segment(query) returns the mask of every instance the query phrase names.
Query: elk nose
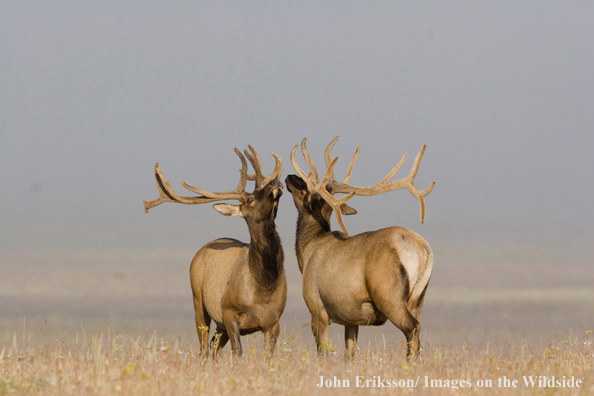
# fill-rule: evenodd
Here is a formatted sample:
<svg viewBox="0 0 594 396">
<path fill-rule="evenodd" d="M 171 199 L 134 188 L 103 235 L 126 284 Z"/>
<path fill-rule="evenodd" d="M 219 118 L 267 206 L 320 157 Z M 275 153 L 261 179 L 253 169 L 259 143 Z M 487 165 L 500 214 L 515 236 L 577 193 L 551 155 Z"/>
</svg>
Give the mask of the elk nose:
<svg viewBox="0 0 594 396">
<path fill-rule="evenodd" d="M 270 189 L 272 197 L 277 200 L 283 193 L 283 184 L 277 179 L 273 179 L 275 180 L 270 181 L 268 185 Z"/>
</svg>

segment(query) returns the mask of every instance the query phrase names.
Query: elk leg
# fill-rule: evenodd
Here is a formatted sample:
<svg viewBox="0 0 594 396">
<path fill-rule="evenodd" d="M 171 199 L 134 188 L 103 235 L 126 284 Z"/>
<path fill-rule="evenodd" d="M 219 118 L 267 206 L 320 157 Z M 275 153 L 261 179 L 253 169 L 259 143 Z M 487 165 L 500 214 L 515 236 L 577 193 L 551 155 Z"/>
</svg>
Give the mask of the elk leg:
<svg viewBox="0 0 594 396">
<path fill-rule="evenodd" d="M 223 328 L 217 328 L 216 332 L 211 341 L 211 348 L 213 352 L 214 357 L 218 357 L 222 350 L 225 346 L 229 340 L 229 337 L 226 330 Z M 218 336 L 218 341 L 217 339 Z"/>
<path fill-rule="evenodd" d="M 418 356 L 420 347 L 419 334 L 421 329 L 421 325 L 409 311 L 406 306 L 395 303 L 389 310 L 382 310 L 389 320 L 404 333 L 407 341 L 407 351 L 406 356 L 407 360 L 416 360 Z"/>
<path fill-rule="evenodd" d="M 274 355 L 274 351 L 277 340 L 280 333 L 280 324 L 278 320 L 272 327 L 265 331 L 264 335 L 265 345 L 265 350 L 270 352 L 270 356 Z"/>
<path fill-rule="evenodd" d="M 195 317 L 195 321 L 199 340 L 201 349 L 201 353 L 204 357 L 208 355 L 208 351 L 209 345 L 208 340 L 209 332 L 209 328 L 211 321 L 210 315 L 208 313 L 202 303 L 202 299 L 194 295 L 193 302 L 194 300 Z"/>
<path fill-rule="evenodd" d="M 428 282 L 420 295 L 416 300 L 409 299 L 407 306 L 410 313 L 418 320 L 420 316 L 423 306 L 425 294 L 427 290 L 428 286 Z"/>
<path fill-rule="evenodd" d="M 240 338 L 239 320 L 238 316 L 235 312 L 231 310 L 223 311 L 223 319 L 226 331 L 230 341 L 231 341 L 232 353 L 237 356 L 242 356 L 242 348 Z"/>
<path fill-rule="evenodd" d="M 407 351 L 406 356 L 407 360 L 415 360 L 418 356 L 420 345 L 419 336 L 421 328 L 420 324 L 407 308 L 406 299 L 402 296 L 394 299 L 402 289 L 393 287 L 379 291 L 372 291 L 372 298 L 374 303 L 379 310 L 386 315 L 389 320 L 399 329 L 404 333 L 407 341 Z M 389 296 L 392 298 L 385 298 L 382 296 Z"/>
<path fill-rule="evenodd" d="M 388 283 L 381 276 L 379 272 L 370 274 L 370 278 L 367 280 L 369 285 L 374 286 L 369 288 L 370 297 L 377 308 L 399 329 L 404 333 L 407 341 L 407 345 L 406 360 L 415 360 L 418 356 L 420 345 L 419 337 L 421 326 L 417 319 L 410 312 L 407 307 L 409 286 L 404 267 L 400 265 L 400 278 L 397 273 L 392 282 Z"/>
<path fill-rule="evenodd" d="M 218 349 L 221 343 L 222 337 L 223 339 L 223 334 L 227 334 L 225 329 L 218 326 L 217 327 L 212 336 L 210 342 L 210 347 L 211 353 L 215 354 L 215 353 Z"/>
<path fill-rule="evenodd" d="M 358 326 L 345 326 L 345 356 L 349 361 L 354 357 L 358 335 Z"/>
<path fill-rule="evenodd" d="M 331 345 L 328 333 L 329 320 L 326 311 L 322 308 L 321 310 L 315 313 L 312 313 L 312 323 L 311 325 L 313 334 L 316 342 L 317 348 L 318 356 L 322 355 L 326 355 L 328 351 L 331 347 Z"/>
</svg>

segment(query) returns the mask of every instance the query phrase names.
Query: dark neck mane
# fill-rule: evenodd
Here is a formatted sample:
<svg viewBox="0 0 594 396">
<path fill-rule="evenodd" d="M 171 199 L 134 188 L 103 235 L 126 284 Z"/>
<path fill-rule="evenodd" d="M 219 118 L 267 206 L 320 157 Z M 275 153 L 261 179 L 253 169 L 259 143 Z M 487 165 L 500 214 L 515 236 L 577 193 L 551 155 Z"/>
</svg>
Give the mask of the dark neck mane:
<svg viewBox="0 0 594 396">
<path fill-rule="evenodd" d="M 260 223 L 250 224 L 248 223 L 251 239 L 249 251 L 249 266 L 252 273 L 256 279 L 263 287 L 268 288 L 275 286 L 283 267 L 283 263 L 284 257 L 280 237 L 276 230 L 274 219 L 270 218 Z"/>
<path fill-rule="evenodd" d="M 315 239 L 323 235 L 331 232 L 329 222 L 320 216 L 315 216 L 310 213 L 299 211 L 297 222 L 295 245 L 296 253 L 300 270 L 303 271 L 303 253 L 307 245 Z"/>
</svg>

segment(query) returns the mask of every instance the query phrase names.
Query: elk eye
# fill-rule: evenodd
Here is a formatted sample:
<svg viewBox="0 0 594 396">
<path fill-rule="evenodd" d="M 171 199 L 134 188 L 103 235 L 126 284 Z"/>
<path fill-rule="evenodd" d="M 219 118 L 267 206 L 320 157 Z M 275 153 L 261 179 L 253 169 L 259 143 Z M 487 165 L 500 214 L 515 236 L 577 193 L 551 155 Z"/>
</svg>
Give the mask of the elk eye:
<svg viewBox="0 0 594 396">
<path fill-rule="evenodd" d="M 247 203 L 250 204 L 254 201 L 255 198 L 252 196 L 253 197 L 249 197 L 247 200 Z"/>
</svg>

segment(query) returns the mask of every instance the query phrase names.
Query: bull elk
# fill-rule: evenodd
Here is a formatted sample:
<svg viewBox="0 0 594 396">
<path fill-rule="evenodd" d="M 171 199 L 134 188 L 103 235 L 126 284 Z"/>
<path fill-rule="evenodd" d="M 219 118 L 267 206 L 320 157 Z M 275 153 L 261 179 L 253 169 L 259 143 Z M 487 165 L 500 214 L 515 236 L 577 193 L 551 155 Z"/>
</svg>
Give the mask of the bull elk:
<svg viewBox="0 0 594 396">
<path fill-rule="evenodd" d="M 381 182 L 372 187 L 357 187 L 348 183 L 359 152 L 359 147 L 350 162 L 343 182 L 337 182 L 334 167 L 338 158 L 331 159 L 331 151 L 338 138 L 337 136 L 328 146 L 325 152 L 326 171 L 320 182 L 315 164 L 306 148 L 306 139 L 302 140 L 301 149 L 310 171 L 307 175 L 298 165 L 295 159 L 296 145 L 291 152 L 291 162 L 299 176 L 289 175 L 286 179 L 286 184 L 293 197 L 298 213 L 295 247 L 299 268 L 303 276 L 303 296 L 312 317 L 312 330 L 318 349 L 318 353 L 322 353 L 324 344 L 328 342 L 328 326 L 332 323 L 337 323 L 345 326 L 346 358 L 353 358 L 358 334 L 358 325 L 383 325 L 388 319 L 405 334 L 407 342 L 407 359 L 415 359 L 418 355 L 420 346 L 419 337 L 420 328 L 419 317 L 433 266 L 433 256 L 430 246 L 419 234 L 401 227 L 391 227 L 349 236 L 342 216 L 358 213 L 345 203 L 354 196 L 371 196 L 403 188 L 407 189 L 419 200 L 422 223 L 425 216 L 425 197 L 433 189 L 435 182 L 422 191 L 417 190 L 413 183 L 426 146 L 419 151 L 408 177 L 389 183 L 405 160 L 406 154 Z M 331 231 L 329 220 L 333 211 L 343 232 Z M 339 193 L 348 194 L 339 198 L 334 196 Z"/>
<path fill-rule="evenodd" d="M 239 150 L 234 148 L 242 164 L 239 183 L 234 191 L 214 193 L 190 186 L 182 181 L 184 188 L 200 195 L 196 197 L 180 196 L 173 190 L 156 163 L 154 171 L 155 178 L 160 197 L 150 202 L 144 201 L 145 211 L 164 202 L 172 202 L 184 204 L 200 204 L 226 200 L 238 200 L 240 205 L 219 203 L 212 207 L 225 216 L 242 216 L 246 221 L 251 239 L 249 244 L 228 238 L 217 239 L 207 244 L 198 251 L 191 263 L 190 277 L 195 313 L 195 320 L 202 352 L 205 356 L 209 349 L 208 339 L 211 320 L 216 323 L 216 330 L 211 341 L 211 349 L 216 345 L 216 356 L 230 339 L 234 355 L 242 355 L 240 336 L 259 331 L 264 332 L 266 348 L 272 353 L 280 330 L 279 319 L 285 307 L 287 294 L 286 277 L 283 263 L 284 257 L 280 239 L 275 226 L 279 199 L 283 191 L 283 186 L 279 179 L 282 174 L 282 161 L 276 154 L 272 153 L 276 161 L 275 169 L 268 177 L 264 176 L 258 153 L 249 145 L 250 152 L 243 150 L 255 170 L 255 174 L 248 174 L 246 159 Z M 245 192 L 247 179 L 255 181 L 255 190 L 251 193 Z"/>
</svg>

